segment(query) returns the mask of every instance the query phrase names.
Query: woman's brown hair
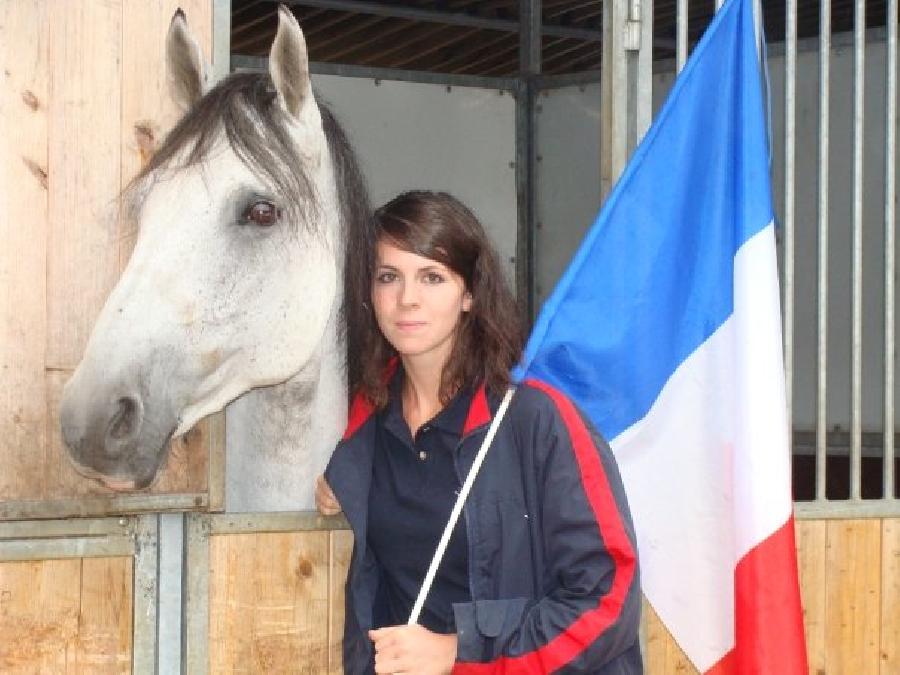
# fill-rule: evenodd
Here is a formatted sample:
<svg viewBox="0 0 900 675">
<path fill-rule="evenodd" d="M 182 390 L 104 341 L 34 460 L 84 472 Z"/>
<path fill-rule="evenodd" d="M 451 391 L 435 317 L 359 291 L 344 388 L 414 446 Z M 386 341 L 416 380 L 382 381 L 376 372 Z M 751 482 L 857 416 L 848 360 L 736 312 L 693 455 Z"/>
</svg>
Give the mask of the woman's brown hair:
<svg viewBox="0 0 900 675">
<path fill-rule="evenodd" d="M 484 383 L 489 391 L 499 395 L 510 382 L 510 370 L 519 360 L 523 344 L 523 330 L 516 302 L 505 281 L 499 259 L 481 224 L 471 211 L 455 197 L 443 192 L 411 191 L 400 195 L 375 211 L 373 244 L 379 240 L 387 240 L 399 248 L 439 262 L 462 277 L 473 298 L 470 311 L 463 313 L 451 353 L 442 375 L 440 390 L 441 401 L 446 404 L 461 387 Z M 353 389 L 360 389 L 378 409 L 387 404 L 388 392 L 385 374 L 389 362 L 397 353 L 379 330 L 371 308 L 366 308 L 364 324 L 359 332 L 362 358 L 358 382 L 351 382 Z M 367 260 L 366 291 L 372 288 L 375 252 Z"/>
</svg>

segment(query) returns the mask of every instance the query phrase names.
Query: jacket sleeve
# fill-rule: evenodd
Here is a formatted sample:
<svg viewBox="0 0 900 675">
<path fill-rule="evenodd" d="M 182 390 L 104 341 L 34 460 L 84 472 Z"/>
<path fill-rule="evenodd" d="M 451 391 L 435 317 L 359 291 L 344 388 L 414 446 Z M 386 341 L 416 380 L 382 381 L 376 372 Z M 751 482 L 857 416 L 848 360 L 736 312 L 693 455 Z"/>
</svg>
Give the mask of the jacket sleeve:
<svg viewBox="0 0 900 675">
<path fill-rule="evenodd" d="M 547 595 L 537 600 L 484 600 L 454 605 L 459 649 L 454 675 L 566 673 L 599 673 L 611 661 L 622 658 L 618 673 L 641 672 L 638 636 L 641 603 L 635 535 L 619 473 L 609 447 L 566 397 L 543 383 L 531 382 L 531 386 L 542 390 L 552 400 L 551 413 L 539 420 L 529 442 L 542 446 L 533 449 L 542 501 L 541 525 L 544 541 Z"/>
</svg>

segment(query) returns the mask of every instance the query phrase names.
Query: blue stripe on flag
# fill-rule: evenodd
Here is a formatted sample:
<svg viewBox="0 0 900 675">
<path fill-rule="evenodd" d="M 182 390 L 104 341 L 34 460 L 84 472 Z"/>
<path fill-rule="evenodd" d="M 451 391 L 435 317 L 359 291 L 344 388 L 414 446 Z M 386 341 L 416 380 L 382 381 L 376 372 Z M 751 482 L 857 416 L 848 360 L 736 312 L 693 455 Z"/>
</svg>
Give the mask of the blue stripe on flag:
<svg viewBox="0 0 900 675">
<path fill-rule="evenodd" d="M 555 385 L 577 401 L 607 438 L 613 438 L 645 415 L 674 370 L 731 315 L 733 308 L 733 258 L 742 244 L 772 221 L 767 144 L 751 0 L 729 0 L 717 14 L 675 84 L 668 99 L 539 316 L 515 379 L 531 375 Z"/>
</svg>

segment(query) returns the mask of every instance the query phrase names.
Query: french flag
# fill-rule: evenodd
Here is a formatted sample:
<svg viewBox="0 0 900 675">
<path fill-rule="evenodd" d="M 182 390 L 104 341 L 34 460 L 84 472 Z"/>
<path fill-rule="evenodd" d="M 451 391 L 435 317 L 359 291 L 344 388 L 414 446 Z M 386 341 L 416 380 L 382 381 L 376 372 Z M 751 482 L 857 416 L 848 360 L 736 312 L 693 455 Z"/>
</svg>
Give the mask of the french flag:
<svg viewBox="0 0 900 675">
<path fill-rule="evenodd" d="M 752 0 L 730 0 L 721 8 L 677 80 L 668 99 L 539 316 L 516 377 L 534 376 L 565 392 L 578 403 L 610 441 L 623 475 L 637 531 L 644 593 L 683 650 L 702 673 L 807 673 L 794 537 L 777 268 L 765 117 Z"/>
</svg>

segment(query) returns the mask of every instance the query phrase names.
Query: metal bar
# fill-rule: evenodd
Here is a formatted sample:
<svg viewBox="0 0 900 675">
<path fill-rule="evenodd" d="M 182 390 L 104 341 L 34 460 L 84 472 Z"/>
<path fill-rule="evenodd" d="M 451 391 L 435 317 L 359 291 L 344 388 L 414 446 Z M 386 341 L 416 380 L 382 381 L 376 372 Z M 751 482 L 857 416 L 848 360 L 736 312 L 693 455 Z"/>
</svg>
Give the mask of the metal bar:
<svg viewBox="0 0 900 675">
<path fill-rule="evenodd" d="M 159 522 L 159 554 L 158 577 L 159 596 L 158 611 L 158 645 L 165 645 L 158 655 L 158 673 L 177 673 L 181 672 L 182 654 L 181 644 L 182 628 L 183 549 L 184 539 L 184 514 L 161 514 Z"/>
<path fill-rule="evenodd" d="M 213 0 L 212 12 L 213 30 L 212 65 L 214 82 L 217 82 L 227 76 L 230 72 L 231 20 L 231 0 Z"/>
<path fill-rule="evenodd" d="M 9 539 L 48 538 L 70 537 L 74 536 L 91 537 L 106 535 L 127 535 L 129 526 L 128 518 L 101 518 L 62 520 L 43 520 L 0 522 L 0 540 Z"/>
<path fill-rule="evenodd" d="M 518 223 L 516 249 L 516 285 L 517 297 L 529 324 L 533 321 L 535 310 L 535 273 L 536 203 L 536 144 L 535 100 L 537 93 L 533 78 L 541 73 L 541 33 L 542 9 L 541 0 L 519 0 L 519 13 L 522 30 L 519 35 L 519 80 L 516 99 L 516 174 Z"/>
<path fill-rule="evenodd" d="M 131 514 L 147 512 L 158 512 L 202 510 L 208 506 L 208 496 L 204 493 L 187 493 L 185 494 L 162 494 L 158 495 L 136 494 L 99 496 L 45 501 L 32 500 L 14 501 L 0 503 L 0 520 L 17 520 L 104 516 L 111 513 L 124 514 Z"/>
<path fill-rule="evenodd" d="M 652 119 L 653 25 L 653 0 L 643 0 L 636 6 L 632 2 L 632 10 L 637 13 L 631 18 L 640 22 L 640 29 L 639 49 L 637 57 L 636 95 L 635 146 L 640 143 L 651 123 Z"/>
<path fill-rule="evenodd" d="M 786 14 L 786 23 L 785 94 L 784 162 L 783 251 L 783 268 L 784 286 L 783 311 L 785 386 L 788 429 L 793 429 L 793 415 L 794 325 L 795 245 L 795 154 L 796 120 L 797 4 L 796 0 L 787 0 L 785 8 Z"/>
<path fill-rule="evenodd" d="M 158 571 L 158 543 L 159 521 L 157 515 L 143 515 L 133 520 L 134 524 L 134 556 L 133 619 L 133 673 L 158 673 L 157 665 L 158 647 L 157 621 L 159 600 Z"/>
<path fill-rule="evenodd" d="M 688 38 L 688 23 L 687 0 L 677 0 L 676 19 L 676 72 L 680 72 L 684 66 L 687 58 Z"/>
<path fill-rule="evenodd" d="M 852 201 L 852 283 L 851 310 L 852 315 L 851 356 L 851 429 L 850 494 L 852 499 L 861 499 L 861 420 L 862 364 L 861 354 L 862 340 L 862 270 L 863 166 L 865 70 L 865 0 L 856 0 L 854 22 L 854 113 Z"/>
<path fill-rule="evenodd" d="M 130 535 L 104 535 L 93 537 L 35 538 L 0 541 L 0 561 L 10 561 L 96 557 L 131 556 L 134 552 L 134 542 Z"/>
<path fill-rule="evenodd" d="M 460 12 L 446 12 L 413 8 L 408 6 L 363 2 L 359 0 L 286 0 L 286 4 L 320 8 L 419 21 L 472 27 L 516 33 L 520 33 L 520 22 L 500 19 L 490 19 Z M 603 34 L 599 31 L 547 24 L 538 35 L 575 38 L 587 41 L 600 42 Z"/>
<path fill-rule="evenodd" d="M 467 75 L 457 75 L 383 68 L 378 68 L 341 64 L 311 62 L 309 71 L 315 75 L 330 75 L 389 81 L 403 81 L 454 86 L 515 91 L 517 87 L 517 78 L 501 77 L 483 77 Z M 235 70 L 261 72 L 267 72 L 268 58 L 242 55 L 234 55 L 231 60 Z"/>
<path fill-rule="evenodd" d="M 210 515 L 206 519 L 209 535 L 235 534 L 251 532 L 282 532 L 340 530 L 349 529 L 349 525 L 343 515 L 331 516 L 322 516 L 316 511 L 300 511 L 296 512 L 282 512 L 223 514 Z"/>
<path fill-rule="evenodd" d="M 803 519 L 844 519 L 867 518 L 893 518 L 900 517 L 900 500 L 832 500 L 825 502 L 795 502 L 794 507 L 795 517 Z"/>
<path fill-rule="evenodd" d="M 204 674 L 209 672 L 209 516 L 201 514 L 188 514 L 186 524 L 186 564 L 187 578 L 184 588 L 185 595 L 183 624 L 184 628 L 183 644 L 184 662 L 184 672 L 191 674 Z"/>
<path fill-rule="evenodd" d="M 822 2 L 820 6 L 819 65 L 819 119 L 818 162 L 817 283 L 817 366 L 816 389 L 816 499 L 824 503 L 826 497 L 827 419 L 827 374 L 828 262 L 829 154 L 831 21 L 830 2 Z"/>
<path fill-rule="evenodd" d="M 887 36 L 886 55 L 886 102 L 885 182 L 884 245 L 885 256 L 884 279 L 884 401 L 883 426 L 884 434 L 883 457 L 883 499 L 894 499 L 895 450 L 894 443 L 894 403 L 895 333 L 894 329 L 895 301 L 894 283 L 895 271 L 896 128 L 897 118 L 897 38 L 898 0 L 888 0 L 886 12 Z"/>
<path fill-rule="evenodd" d="M 226 434 L 226 414 L 224 410 L 208 417 L 208 437 L 207 442 L 208 464 L 208 480 L 207 484 L 208 496 L 207 507 L 209 511 L 223 511 L 225 507 L 225 487 L 226 481 L 225 472 Z"/>
</svg>

